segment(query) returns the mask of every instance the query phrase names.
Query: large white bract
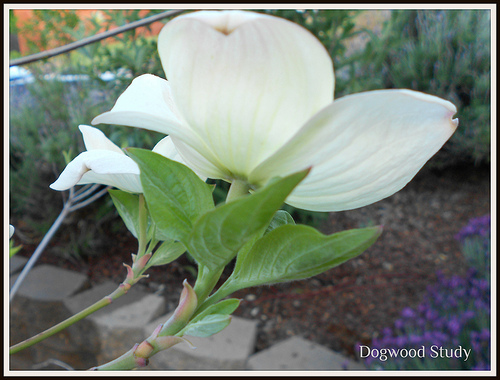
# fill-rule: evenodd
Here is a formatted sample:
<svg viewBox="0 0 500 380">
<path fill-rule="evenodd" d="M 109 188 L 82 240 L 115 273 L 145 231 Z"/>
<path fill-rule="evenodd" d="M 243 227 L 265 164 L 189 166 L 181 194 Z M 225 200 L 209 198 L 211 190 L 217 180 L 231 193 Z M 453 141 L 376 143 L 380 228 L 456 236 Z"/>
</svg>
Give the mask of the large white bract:
<svg viewBox="0 0 500 380">
<path fill-rule="evenodd" d="M 201 11 L 180 16 L 167 23 L 159 35 L 158 46 L 160 58 L 168 80 L 147 74 L 136 78 L 119 98 L 111 110 L 95 118 L 92 124 L 107 123 L 144 128 L 168 134 L 187 165 L 204 176 L 232 181 L 244 181 L 253 189 L 264 185 L 272 178 L 312 167 L 310 174 L 293 192 L 286 202 L 296 207 L 319 211 L 336 211 L 356 208 L 376 202 L 398 191 L 408 183 L 425 163 L 436 153 L 455 131 L 459 121 L 452 118 L 456 111 L 454 104 L 437 97 L 409 90 L 378 90 L 351 95 L 333 101 L 334 75 L 331 58 L 320 42 L 307 30 L 289 21 L 267 15 L 243 11 Z"/>
</svg>

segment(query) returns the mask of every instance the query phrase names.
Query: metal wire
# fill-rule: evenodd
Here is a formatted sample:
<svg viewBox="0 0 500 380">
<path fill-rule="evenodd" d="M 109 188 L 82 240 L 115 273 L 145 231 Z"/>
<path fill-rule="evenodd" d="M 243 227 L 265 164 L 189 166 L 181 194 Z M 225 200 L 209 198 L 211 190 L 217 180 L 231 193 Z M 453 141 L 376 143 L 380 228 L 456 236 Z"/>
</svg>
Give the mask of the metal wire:
<svg viewBox="0 0 500 380">
<path fill-rule="evenodd" d="M 9 61 L 9 67 L 13 66 L 22 65 L 30 63 L 62 54 L 102 40 L 127 31 L 150 24 L 156 21 L 179 14 L 185 10 L 171 10 L 136 21 L 99 34 L 76 41 L 63 46 L 37 53 Z"/>
<path fill-rule="evenodd" d="M 66 217 L 72 212 L 91 203 L 108 192 L 109 186 L 107 186 L 95 193 L 102 185 L 96 184 L 89 188 L 85 186 L 83 192 L 79 190 L 75 192 L 74 188 L 70 189 L 68 198 L 64 204 L 63 209 L 56 220 L 52 225 L 24 267 L 10 290 L 9 298 L 9 302 L 11 302 L 20 287 L 22 283 L 45 249 L 50 241 L 57 231 Z M 89 197 L 86 200 L 85 197 Z"/>
</svg>

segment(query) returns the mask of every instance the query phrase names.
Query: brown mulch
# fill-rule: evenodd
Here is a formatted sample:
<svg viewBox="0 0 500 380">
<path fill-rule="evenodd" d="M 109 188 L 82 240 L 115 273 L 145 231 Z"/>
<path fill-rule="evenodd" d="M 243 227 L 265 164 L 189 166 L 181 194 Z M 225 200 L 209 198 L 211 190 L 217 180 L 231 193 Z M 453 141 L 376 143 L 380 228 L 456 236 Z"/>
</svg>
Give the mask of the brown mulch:
<svg viewBox="0 0 500 380">
<path fill-rule="evenodd" d="M 257 350 L 261 350 L 290 336 L 299 335 L 335 350 L 354 356 L 354 347 L 357 342 L 366 344 L 385 327 L 390 327 L 403 308 L 417 306 L 425 298 L 426 287 L 435 281 L 435 272 L 440 270 L 447 274 L 464 274 L 466 269 L 466 264 L 454 235 L 472 218 L 490 213 L 490 174 L 488 168 L 462 167 L 441 171 L 423 170 L 402 190 L 391 197 L 364 208 L 330 214 L 319 228 L 324 234 L 373 225 L 383 225 L 384 232 L 377 242 L 360 256 L 338 267 L 311 279 L 272 286 L 253 288 L 237 292 L 234 296 L 243 300 L 235 315 L 258 321 Z M 102 282 L 103 278 L 121 282 L 125 274 L 122 262 L 130 263 L 130 255 L 136 248 L 136 242 L 129 234 L 121 232 L 99 252 L 81 260 L 64 260 L 46 251 L 39 262 L 51 263 L 86 273 L 93 282 Z M 150 271 L 150 278 L 142 281 L 152 292 L 162 290 L 168 305 L 173 308 L 177 304 L 182 281 L 185 277 L 193 285 L 195 265 L 184 256 L 167 267 L 158 267 Z M 30 255 L 35 246 L 26 243 L 21 254 Z"/>
</svg>

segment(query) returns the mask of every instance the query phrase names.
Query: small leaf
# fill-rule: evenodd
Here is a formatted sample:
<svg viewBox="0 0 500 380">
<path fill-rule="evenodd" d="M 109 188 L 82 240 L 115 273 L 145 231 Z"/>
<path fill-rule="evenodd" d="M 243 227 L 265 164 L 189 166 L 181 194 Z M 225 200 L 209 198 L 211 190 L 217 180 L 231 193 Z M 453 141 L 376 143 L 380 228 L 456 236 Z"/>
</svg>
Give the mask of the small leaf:
<svg viewBox="0 0 500 380">
<path fill-rule="evenodd" d="M 196 322 L 189 324 L 186 329 L 182 329 L 183 335 L 187 335 L 197 337 L 208 337 L 212 335 L 221 331 L 230 324 L 231 319 L 231 315 L 219 314 L 211 314 L 200 320 Z"/>
<path fill-rule="evenodd" d="M 208 315 L 215 314 L 224 314 L 228 315 L 233 313 L 236 310 L 240 303 L 239 299 L 232 298 L 230 299 L 226 299 L 208 307 L 199 314 L 194 317 L 190 323 L 196 322 L 202 319 Z"/>
<path fill-rule="evenodd" d="M 14 242 L 13 240 L 9 240 L 9 258 L 13 257 L 13 256 L 21 250 L 23 246 L 21 245 L 15 247 L 13 246 Z"/>
<path fill-rule="evenodd" d="M 283 225 L 290 224 L 295 224 L 295 222 L 293 218 L 287 211 L 283 210 L 278 210 L 275 214 L 271 222 L 267 228 L 265 232 L 265 234 L 266 234 L 279 227 Z"/>
<path fill-rule="evenodd" d="M 275 181 L 271 184 L 251 194 L 220 206 L 208 212 L 197 220 L 189 237 L 188 249 L 191 255 L 200 263 L 213 270 L 223 267 L 233 259 L 242 246 L 257 233 L 262 233 L 271 221 L 275 213 L 284 202 L 293 189 L 304 179 L 309 171 L 305 170 Z"/>
<path fill-rule="evenodd" d="M 134 237 L 138 238 L 139 224 L 139 197 L 137 194 L 133 194 L 120 190 L 108 190 L 114 204 L 120 216 L 124 222 L 128 230 L 132 233 Z"/>
<path fill-rule="evenodd" d="M 172 239 L 184 241 L 191 231 L 193 221 L 214 207 L 211 187 L 205 183 L 188 167 L 154 152 L 142 149 L 133 148 L 126 150 L 140 167 L 140 174 L 141 182 L 150 214 L 162 236 L 167 236 Z"/>
<path fill-rule="evenodd" d="M 146 265 L 146 269 L 147 269 L 153 266 L 159 266 L 168 264 L 175 260 L 183 254 L 186 250 L 183 244 L 179 242 L 175 242 L 170 240 L 162 243 L 156 250 L 151 258 Z"/>
<path fill-rule="evenodd" d="M 336 266 L 360 254 L 376 241 L 381 232 L 381 228 L 373 227 L 344 231 L 328 236 L 322 234 L 312 227 L 301 225 L 286 225 L 277 228 L 257 241 L 247 253 L 239 255 L 233 273 L 224 285 L 234 291 L 252 286 L 304 279 L 319 274 Z"/>
</svg>

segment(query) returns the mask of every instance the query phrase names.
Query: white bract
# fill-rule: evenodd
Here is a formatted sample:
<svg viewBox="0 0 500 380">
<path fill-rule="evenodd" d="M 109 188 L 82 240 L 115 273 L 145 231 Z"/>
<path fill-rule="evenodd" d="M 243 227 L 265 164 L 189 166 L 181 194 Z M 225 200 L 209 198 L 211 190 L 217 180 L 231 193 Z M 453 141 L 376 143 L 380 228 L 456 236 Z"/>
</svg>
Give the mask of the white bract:
<svg viewBox="0 0 500 380">
<path fill-rule="evenodd" d="M 207 177 L 243 181 L 254 189 L 264 185 L 274 176 L 283 176 L 312 166 L 311 172 L 289 197 L 287 203 L 300 208 L 321 211 L 336 211 L 356 208 L 370 204 L 391 195 L 405 186 L 450 137 L 458 125 L 455 106 L 446 100 L 410 90 L 380 90 L 355 94 L 333 101 L 334 75 L 331 58 L 320 42 L 307 30 L 289 21 L 267 15 L 243 11 L 200 11 L 175 18 L 162 29 L 158 42 L 159 55 L 168 80 L 147 74 L 136 78 L 119 98 L 111 110 L 95 118 L 93 124 L 103 123 L 118 124 L 149 129 L 170 135 L 173 143 L 188 166 Z"/>
<path fill-rule="evenodd" d="M 50 187 L 55 190 L 66 190 L 76 185 L 80 185 L 94 183 L 116 187 L 122 190 L 134 193 L 142 193 L 142 186 L 140 180 L 140 171 L 138 165 L 110 140 L 98 129 L 87 125 L 80 125 L 79 128 L 83 136 L 85 146 L 87 151 L 81 153 L 69 163 L 59 177 Z M 153 151 L 173 160 L 183 163 L 182 159 L 178 154 L 169 136 L 167 136 L 160 141 L 153 149 Z"/>
</svg>

